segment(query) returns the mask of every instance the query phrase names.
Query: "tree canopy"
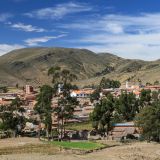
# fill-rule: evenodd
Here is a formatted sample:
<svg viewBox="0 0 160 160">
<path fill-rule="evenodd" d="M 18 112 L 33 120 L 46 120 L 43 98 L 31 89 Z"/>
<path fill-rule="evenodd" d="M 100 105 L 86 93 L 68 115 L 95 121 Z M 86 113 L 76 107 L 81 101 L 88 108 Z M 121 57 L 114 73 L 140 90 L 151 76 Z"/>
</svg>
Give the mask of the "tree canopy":
<svg viewBox="0 0 160 160">
<path fill-rule="evenodd" d="M 136 123 L 138 127 L 139 127 L 142 132 L 143 136 L 149 141 L 152 140 L 160 142 L 160 102 L 157 102 L 153 103 L 153 104 L 142 109 L 138 115 L 137 115 L 136 119 Z"/>
</svg>

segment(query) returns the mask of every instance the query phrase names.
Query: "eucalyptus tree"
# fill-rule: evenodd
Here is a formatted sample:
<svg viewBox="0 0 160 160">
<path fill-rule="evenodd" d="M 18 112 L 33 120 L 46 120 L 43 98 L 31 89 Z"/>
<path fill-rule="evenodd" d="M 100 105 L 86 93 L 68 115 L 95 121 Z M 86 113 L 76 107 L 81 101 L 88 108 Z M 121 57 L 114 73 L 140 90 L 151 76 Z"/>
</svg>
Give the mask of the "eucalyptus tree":
<svg viewBox="0 0 160 160">
<path fill-rule="evenodd" d="M 70 70 L 65 69 L 61 69 L 61 68 L 57 66 L 55 67 L 51 67 L 48 71 L 48 75 L 51 76 L 52 76 L 52 82 L 53 86 L 57 91 L 58 84 L 62 84 L 62 85 L 64 89 L 68 89 L 69 85 L 71 87 L 70 83 L 77 79 L 77 76 L 69 71 Z"/>
<path fill-rule="evenodd" d="M 160 142 L 160 101 L 157 101 L 146 107 L 144 107 L 136 117 L 135 121 L 137 125 L 140 129 L 141 132 L 142 130 L 142 135 L 143 135 L 145 139 L 149 141 L 152 140 L 159 142 Z"/>
<path fill-rule="evenodd" d="M 94 129 L 98 131 L 104 135 L 106 132 L 108 136 L 108 134 L 110 130 L 112 125 L 111 124 L 115 108 L 115 97 L 114 99 L 113 95 L 109 94 L 107 96 L 101 99 L 99 103 L 96 104 L 94 109 L 90 116 L 90 120 L 92 121 L 92 125 Z"/>
<path fill-rule="evenodd" d="M 141 92 L 140 97 L 140 107 L 142 108 L 151 104 L 152 97 L 151 96 L 151 90 L 147 90 L 143 89 Z"/>
<path fill-rule="evenodd" d="M 59 126 L 58 126 L 60 130 L 59 135 L 60 133 L 60 138 L 62 141 L 62 139 L 65 134 L 65 125 L 67 121 L 68 120 L 72 118 L 73 118 L 74 109 L 77 104 L 78 106 L 78 102 L 76 98 L 73 98 L 69 96 L 65 97 L 63 97 L 59 98 L 58 103 L 58 107 L 55 108 L 54 111 L 56 113 L 59 124 Z"/>
<path fill-rule="evenodd" d="M 71 82 L 72 82 L 77 79 L 77 76 L 69 71 L 70 70 L 64 69 L 59 68 L 61 67 L 51 67 L 48 71 L 48 75 L 51 75 L 52 77 L 53 88 L 56 89 L 53 91 L 56 91 L 59 84 L 63 87 L 61 94 L 61 96 L 59 95 L 58 103 L 58 107 L 55 108 L 54 111 L 57 116 L 58 124 L 58 131 L 60 135 L 60 136 L 62 140 L 64 133 L 65 135 L 65 123 L 68 119 L 72 118 L 75 106 L 78 104 L 77 99 L 70 96 L 70 91 L 72 88 Z M 59 132 L 59 129 L 61 129 L 61 132 Z"/>
<path fill-rule="evenodd" d="M 123 120 L 128 121 L 132 121 L 134 118 L 137 112 L 138 114 L 139 110 L 139 101 L 136 97 L 134 93 L 130 92 L 132 93 L 122 92 L 119 98 L 117 99 L 116 104 L 116 109 L 120 116 L 121 115 L 123 118 Z"/>
<path fill-rule="evenodd" d="M 34 108 L 35 111 L 39 114 L 40 118 L 40 124 L 42 121 L 45 125 L 45 129 L 48 137 L 48 139 L 51 133 L 52 127 L 52 114 L 53 110 L 51 105 L 52 101 L 53 91 L 52 87 L 51 87 L 48 85 L 43 85 L 40 89 L 40 93 L 38 94 L 36 100 L 37 98 L 37 102 Z"/>
<path fill-rule="evenodd" d="M 25 112 L 25 109 L 22 107 L 23 103 L 19 97 L 18 97 L 13 100 L 12 101 L 10 105 L 2 106 L 0 108 L 0 117 L 2 121 L 2 125 L 4 130 L 12 130 L 14 133 L 16 137 L 18 133 L 19 134 L 20 134 L 22 129 L 24 128 L 25 124 L 25 118 L 23 113 Z"/>
</svg>

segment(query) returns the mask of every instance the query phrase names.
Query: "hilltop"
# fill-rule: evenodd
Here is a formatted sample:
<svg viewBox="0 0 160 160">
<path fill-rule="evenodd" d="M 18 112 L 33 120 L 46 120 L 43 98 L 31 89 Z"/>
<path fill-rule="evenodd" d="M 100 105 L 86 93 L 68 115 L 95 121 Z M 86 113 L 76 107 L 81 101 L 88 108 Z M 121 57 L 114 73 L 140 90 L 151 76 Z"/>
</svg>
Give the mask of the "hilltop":
<svg viewBox="0 0 160 160">
<path fill-rule="evenodd" d="M 140 79 L 144 82 L 153 82 L 160 79 L 160 60 L 147 62 L 149 61 L 135 60 L 125 59 L 114 55 L 109 53 L 101 53 L 97 54 L 91 51 L 84 49 L 62 48 L 45 48 L 39 47 L 41 48 L 27 48 L 15 50 L 8 53 L 0 57 L 0 84 L 14 85 L 18 83 L 22 85 L 27 84 L 31 84 L 37 86 L 48 83 L 50 83 L 50 79 L 47 75 L 47 72 L 50 67 L 57 65 L 70 70 L 78 76 L 78 80 L 76 83 L 81 86 L 91 84 L 97 84 L 103 76 L 110 78 L 117 79 L 122 82 L 126 81 L 129 77 L 134 80 Z"/>
</svg>

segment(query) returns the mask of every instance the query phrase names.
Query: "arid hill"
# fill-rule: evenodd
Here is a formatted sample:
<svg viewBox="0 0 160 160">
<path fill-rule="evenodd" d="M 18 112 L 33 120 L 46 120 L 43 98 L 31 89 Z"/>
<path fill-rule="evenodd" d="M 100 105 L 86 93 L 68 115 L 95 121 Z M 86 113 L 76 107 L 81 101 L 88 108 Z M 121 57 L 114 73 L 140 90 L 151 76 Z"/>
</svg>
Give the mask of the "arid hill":
<svg viewBox="0 0 160 160">
<path fill-rule="evenodd" d="M 13 85 L 17 83 L 22 85 L 26 84 L 30 84 L 38 86 L 46 83 L 50 83 L 50 79 L 47 75 L 47 72 L 50 67 L 57 65 L 70 70 L 79 77 L 76 83 L 81 86 L 91 84 L 97 84 L 103 76 L 110 78 L 117 79 L 122 82 L 126 81 L 129 77 L 133 80 L 141 79 L 144 83 L 149 82 L 153 82 L 160 79 L 160 60 L 147 62 L 149 61 L 123 59 L 123 58 L 107 53 L 101 53 L 97 54 L 88 50 L 84 49 L 60 48 L 25 48 L 23 49 L 15 50 L 4 55 L 0 57 L 0 84 Z"/>
</svg>

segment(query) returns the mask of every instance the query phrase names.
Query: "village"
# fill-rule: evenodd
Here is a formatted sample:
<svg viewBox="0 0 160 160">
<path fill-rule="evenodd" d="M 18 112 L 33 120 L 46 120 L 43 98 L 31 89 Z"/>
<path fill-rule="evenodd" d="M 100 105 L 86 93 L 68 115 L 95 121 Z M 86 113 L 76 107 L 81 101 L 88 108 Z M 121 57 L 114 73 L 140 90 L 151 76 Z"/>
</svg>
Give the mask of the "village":
<svg viewBox="0 0 160 160">
<path fill-rule="evenodd" d="M 39 92 L 39 88 L 35 88 L 31 85 L 27 85 L 22 88 L 11 87 L 7 87 L 7 92 L 4 92 L 4 90 L 0 90 L 0 106 L 10 105 L 14 99 L 19 98 L 23 102 L 22 106 L 25 110 L 24 115 L 27 120 L 23 128 L 22 132 L 23 132 L 22 136 L 31 137 L 37 137 L 39 130 L 45 130 L 45 124 L 43 123 L 40 124 L 36 122 L 40 119 L 34 109 L 35 105 L 37 102 L 36 98 Z M 64 122 L 66 126 L 73 125 L 86 124 L 90 123 L 90 115 L 94 110 L 97 100 L 91 101 L 91 96 L 96 90 L 92 88 L 82 88 L 80 89 L 74 89 L 70 90 L 70 96 L 77 99 L 78 103 L 74 108 L 74 112 L 72 118 L 68 119 Z M 144 86 L 146 85 L 137 84 L 126 81 L 124 85 L 122 85 L 118 88 L 109 88 L 101 89 L 100 94 L 100 99 L 106 96 L 105 95 L 109 93 L 113 95 L 113 96 L 117 98 L 124 92 L 129 93 L 133 93 L 136 97 L 136 99 L 139 99 L 142 90 L 146 90 L 155 91 L 159 93 L 160 89 L 160 85 L 150 85 Z M 112 140 L 116 140 L 120 141 L 130 135 L 134 136 L 137 140 L 140 136 L 140 131 L 133 121 L 112 124 L 112 128 L 109 133 L 106 139 Z M 84 127 L 80 128 L 78 131 L 71 128 L 70 127 L 66 128 L 65 133 L 71 139 L 83 140 L 94 139 L 105 139 L 100 136 L 98 136 L 94 133 L 94 129 L 91 127 L 91 123 L 89 129 Z M 54 108 L 58 107 L 58 100 L 61 95 L 63 91 L 63 85 L 58 85 L 57 93 L 57 97 L 52 97 L 51 106 L 54 110 Z M 57 115 L 54 113 L 52 113 L 52 130 L 57 130 L 59 123 L 57 119 Z M 6 137 L 2 131 L 1 138 Z M 56 136 L 55 137 L 56 140 Z"/>
</svg>

